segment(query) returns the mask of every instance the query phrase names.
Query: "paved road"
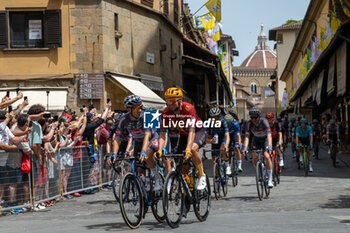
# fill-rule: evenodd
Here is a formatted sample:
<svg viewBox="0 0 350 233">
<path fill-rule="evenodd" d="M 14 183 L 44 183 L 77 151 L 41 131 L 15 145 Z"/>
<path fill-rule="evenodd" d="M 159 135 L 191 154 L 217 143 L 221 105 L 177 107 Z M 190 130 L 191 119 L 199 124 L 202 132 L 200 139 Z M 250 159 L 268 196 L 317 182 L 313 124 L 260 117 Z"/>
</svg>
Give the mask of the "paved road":
<svg viewBox="0 0 350 233">
<path fill-rule="evenodd" d="M 349 161 L 349 155 L 343 155 L 340 167 L 336 169 L 331 166 L 331 162 L 325 151 L 321 151 L 321 160 L 314 161 L 314 173 L 307 177 L 303 177 L 303 172 L 296 169 L 296 163 L 288 156 L 284 173 L 279 186 L 272 189 L 270 198 L 259 201 L 257 197 L 253 167 L 249 162 L 244 161 L 244 172 L 239 178 L 239 186 L 235 188 L 230 187 L 228 197 L 218 201 L 212 199 L 212 209 L 208 220 L 200 224 L 192 211 L 178 229 L 171 229 L 165 224 L 157 224 L 151 213 L 147 215 L 140 228 L 132 232 L 135 232 L 256 232 L 350 232 L 350 169 L 343 161 Z M 1 232 L 72 232 L 122 232 L 129 231 L 120 214 L 119 207 L 110 191 L 102 191 L 93 195 L 86 195 L 72 201 L 61 202 L 50 208 L 45 212 L 39 212 L 8 216 L 0 218 L 0 226 Z"/>
</svg>

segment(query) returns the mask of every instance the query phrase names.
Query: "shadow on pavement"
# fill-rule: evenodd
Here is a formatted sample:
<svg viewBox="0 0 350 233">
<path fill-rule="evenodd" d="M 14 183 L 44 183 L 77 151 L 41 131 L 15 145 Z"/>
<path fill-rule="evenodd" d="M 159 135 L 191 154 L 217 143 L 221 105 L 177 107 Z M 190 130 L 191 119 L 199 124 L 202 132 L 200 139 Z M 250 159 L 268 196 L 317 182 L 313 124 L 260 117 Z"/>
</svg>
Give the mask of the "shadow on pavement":
<svg viewBox="0 0 350 233">
<path fill-rule="evenodd" d="M 86 202 L 87 204 L 91 204 L 91 205 L 95 204 L 110 205 L 108 204 L 118 205 L 119 203 L 115 200 L 97 200 L 99 201 L 94 201 Z"/>
<path fill-rule="evenodd" d="M 350 196 L 346 195 L 341 195 L 334 199 L 329 199 L 328 203 L 325 204 L 320 206 L 322 208 L 343 209 L 341 208 L 350 208 Z"/>
</svg>

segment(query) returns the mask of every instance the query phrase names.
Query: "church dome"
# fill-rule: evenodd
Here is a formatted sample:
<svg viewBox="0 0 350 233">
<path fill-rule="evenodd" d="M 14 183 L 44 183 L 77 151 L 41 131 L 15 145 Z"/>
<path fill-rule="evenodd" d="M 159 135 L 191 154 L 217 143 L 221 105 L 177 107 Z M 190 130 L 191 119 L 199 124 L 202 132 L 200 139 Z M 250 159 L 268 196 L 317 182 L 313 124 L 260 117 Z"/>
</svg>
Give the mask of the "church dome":
<svg viewBox="0 0 350 233">
<path fill-rule="evenodd" d="M 277 66 L 277 58 L 276 54 L 272 51 L 271 51 L 269 46 L 267 42 L 267 37 L 263 30 L 263 25 L 261 25 L 261 31 L 258 37 L 258 44 L 255 49 L 255 51 L 248 56 L 243 62 L 240 67 L 257 68 L 262 68 L 275 69 Z"/>
</svg>

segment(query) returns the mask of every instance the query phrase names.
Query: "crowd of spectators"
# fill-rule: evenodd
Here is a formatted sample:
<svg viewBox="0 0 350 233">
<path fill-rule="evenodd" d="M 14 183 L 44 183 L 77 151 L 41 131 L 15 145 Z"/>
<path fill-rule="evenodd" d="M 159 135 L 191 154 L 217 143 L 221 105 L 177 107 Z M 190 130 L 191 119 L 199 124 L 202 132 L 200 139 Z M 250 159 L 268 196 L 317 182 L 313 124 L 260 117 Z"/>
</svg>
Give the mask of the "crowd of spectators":
<svg viewBox="0 0 350 233">
<path fill-rule="evenodd" d="M 61 177 L 55 180 L 57 189 L 62 189 L 63 198 L 68 199 L 81 196 L 82 192 L 71 193 L 71 190 L 82 190 L 82 179 L 87 179 L 88 184 L 92 186 L 97 184 L 99 178 L 96 174 L 98 171 L 97 146 L 107 144 L 109 134 L 108 130 L 114 124 L 118 114 L 111 111 L 111 103 L 107 103 L 105 111 L 101 114 L 97 114 L 96 108 L 92 106 L 82 108 L 81 113 L 77 114 L 67 107 L 60 113 L 51 113 L 39 104 L 29 105 L 29 99 L 23 96 L 22 91 L 17 91 L 17 96 L 11 99 L 8 94 L 2 98 L 0 105 L 0 209 L 30 202 L 30 188 L 34 191 L 36 200 L 43 200 L 49 196 L 48 180 L 54 177 Z M 36 210 L 43 209 L 54 204 L 51 200 L 34 205 Z M 111 168 L 104 163 L 103 169 L 104 180 L 110 179 Z M 83 160 L 87 161 L 89 168 L 86 177 L 81 176 Z M 29 172 L 23 168 L 28 157 L 32 160 Z M 22 100 L 13 110 L 11 106 Z M 29 177 L 34 177 L 34 182 L 29 182 Z M 78 147 L 86 149 L 86 153 L 81 149 L 73 149 Z M 21 212 L 23 209 L 14 209 L 15 212 Z M 60 157 L 57 152 L 60 148 Z M 29 111 L 24 111 L 25 107 Z M 90 192 L 95 191 L 91 188 Z"/>
</svg>

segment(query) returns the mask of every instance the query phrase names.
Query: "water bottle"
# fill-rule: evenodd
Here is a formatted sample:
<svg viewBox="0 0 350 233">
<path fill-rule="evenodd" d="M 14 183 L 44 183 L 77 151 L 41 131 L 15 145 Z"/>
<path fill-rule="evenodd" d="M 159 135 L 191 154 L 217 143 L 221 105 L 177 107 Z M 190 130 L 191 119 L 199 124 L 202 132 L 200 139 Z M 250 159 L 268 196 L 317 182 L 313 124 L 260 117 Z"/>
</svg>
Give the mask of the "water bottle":
<svg viewBox="0 0 350 233">
<path fill-rule="evenodd" d="M 217 133 L 214 134 L 215 142 L 214 144 L 218 144 L 219 140 L 219 137 Z"/>
</svg>

